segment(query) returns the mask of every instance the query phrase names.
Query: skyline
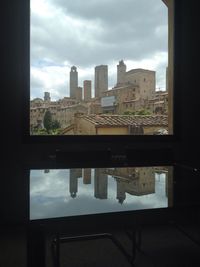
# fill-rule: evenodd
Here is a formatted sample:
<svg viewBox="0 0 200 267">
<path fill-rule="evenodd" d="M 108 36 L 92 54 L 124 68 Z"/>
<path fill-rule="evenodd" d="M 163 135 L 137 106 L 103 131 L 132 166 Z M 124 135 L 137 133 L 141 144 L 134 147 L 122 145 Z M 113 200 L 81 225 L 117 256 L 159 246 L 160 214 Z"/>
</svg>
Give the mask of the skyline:
<svg viewBox="0 0 200 267">
<path fill-rule="evenodd" d="M 167 49 L 168 35 L 167 8 L 161 0 L 126 0 L 122 2 L 114 0 L 105 1 L 100 2 L 95 0 L 88 1 L 82 6 L 80 0 L 69 1 L 55 0 L 31 0 L 31 99 L 38 97 L 43 97 L 45 91 L 50 92 L 53 101 L 65 96 L 69 96 L 69 75 L 71 67 L 76 65 L 79 75 L 79 86 L 83 86 L 83 80 L 92 80 L 92 89 L 94 89 L 94 67 L 100 65 L 108 65 L 109 90 L 116 85 L 117 79 L 117 64 L 122 58 L 127 66 L 127 71 L 136 68 L 142 68 L 156 71 L 156 88 L 165 89 L 165 79 L 168 55 Z M 92 96 L 94 96 L 94 90 L 92 90 Z M 115 9 L 112 8 L 115 2 Z"/>
</svg>

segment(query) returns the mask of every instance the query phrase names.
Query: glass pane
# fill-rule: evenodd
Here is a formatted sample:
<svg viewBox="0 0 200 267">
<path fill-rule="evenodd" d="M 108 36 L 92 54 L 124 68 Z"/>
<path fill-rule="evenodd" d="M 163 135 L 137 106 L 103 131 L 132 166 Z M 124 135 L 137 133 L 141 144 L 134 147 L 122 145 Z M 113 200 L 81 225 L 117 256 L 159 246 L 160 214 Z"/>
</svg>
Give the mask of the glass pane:
<svg viewBox="0 0 200 267">
<path fill-rule="evenodd" d="M 30 220 L 55 218 L 69 216 L 73 216 L 102 213 L 104 213 L 143 210 L 150 209 L 167 208 L 173 206 L 173 167 L 169 166 L 156 166 L 156 167 L 100 168 L 92 168 L 37 170 L 30 170 Z"/>
<path fill-rule="evenodd" d="M 85 1 L 79 0 L 31 0 L 31 66 L 30 135 L 164 135 L 173 133 L 172 124 L 172 67 L 170 63 L 172 52 L 172 42 L 170 38 L 173 28 L 170 24 L 172 20 L 171 12 L 167 0 L 108 0 L 104 1 L 92 0 Z"/>
</svg>

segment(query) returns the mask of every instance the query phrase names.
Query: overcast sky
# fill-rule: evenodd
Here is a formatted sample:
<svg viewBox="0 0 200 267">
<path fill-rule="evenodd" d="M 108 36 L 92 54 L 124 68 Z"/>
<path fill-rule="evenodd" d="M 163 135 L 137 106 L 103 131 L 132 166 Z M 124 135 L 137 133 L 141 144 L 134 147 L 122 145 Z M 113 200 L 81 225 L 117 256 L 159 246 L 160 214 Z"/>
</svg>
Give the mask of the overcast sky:
<svg viewBox="0 0 200 267">
<path fill-rule="evenodd" d="M 94 67 L 103 64 L 108 65 L 109 83 L 109 88 L 115 87 L 116 81 L 117 64 L 122 58 L 127 66 L 127 70 L 138 68 L 150 69 L 156 71 L 156 88 L 165 89 L 166 68 L 168 63 L 168 31 L 167 8 L 161 0 L 52 0 L 31 0 L 31 98 L 39 97 L 43 98 L 45 90 L 50 92 L 52 100 L 56 100 L 65 96 L 69 96 L 69 73 L 72 65 L 77 67 L 79 78 L 79 86 L 83 87 L 83 81 L 87 79 L 92 80 L 92 87 L 94 87 Z"/>
</svg>

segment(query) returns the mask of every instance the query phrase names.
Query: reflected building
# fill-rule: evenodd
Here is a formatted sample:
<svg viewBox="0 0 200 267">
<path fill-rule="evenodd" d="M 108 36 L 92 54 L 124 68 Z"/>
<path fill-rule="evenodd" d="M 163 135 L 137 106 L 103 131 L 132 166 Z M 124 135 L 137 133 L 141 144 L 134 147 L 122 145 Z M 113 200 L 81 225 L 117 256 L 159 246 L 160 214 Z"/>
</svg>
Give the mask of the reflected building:
<svg viewBox="0 0 200 267">
<path fill-rule="evenodd" d="M 86 168 L 84 169 L 83 170 L 83 184 L 91 184 L 91 168 Z"/>
<path fill-rule="evenodd" d="M 124 201 L 126 197 L 126 187 L 125 189 L 126 184 L 122 180 L 118 179 L 117 182 L 117 195 L 116 197 L 119 203 L 122 204 L 123 204 Z"/>
<path fill-rule="evenodd" d="M 122 167 L 120 168 L 115 168 L 109 169 L 105 169 L 105 173 L 109 175 L 116 177 L 114 178 L 119 178 L 123 180 L 130 180 L 137 179 L 139 178 L 139 174 L 137 168 L 128 167 L 126 168 Z"/>
<path fill-rule="evenodd" d="M 95 169 L 94 182 L 94 196 L 99 199 L 107 199 L 107 193 L 108 181 L 108 177 L 103 170 L 104 169 Z"/>
<path fill-rule="evenodd" d="M 94 169 L 93 173 L 91 168 L 77 169 L 70 169 L 70 175 L 69 188 L 71 197 L 74 198 L 77 196 L 78 188 L 78 178 L 83 177 L 83 184 L 87 185 L 91 184 L 92 177 L 94 177 L 94 197 L 98 199 L 108 199 L 108 176 L 112 176 L 116 182 L 116 198 L 121 205 L 126 198 L 126 192 L 130 195 L 137 196 L 142 196 L 156 193 L 160 192 L 162 196 L 164 194 L 168 199 L 168 205 L 172 207 L 173 197 L 172 187 L 173 183 L 173 170 L 165 167 L 158 168 L 156 167 L 140 167 L 128 168 L 123 167 L 119 168 L 100 168 Z M 156 179 L 156 174 L 164 174 L 165 180 L 162 179 L 161 182 Z M 157 187 L 160 186 L 161 190 Z M 159 189 L 159 191 L 155 190 Z"/>
<path fill-rule="evenodd" d="M 147 167 L 149 168 L 143 167 L 139 167 L 141 168 L 136 168 L 135 170 L 137 174 L 138 178 L 127 185 L 126 190 L 128 194 L 139 196 L 151 194 L 155 193 L 155 169 L 152 167 Z"/>
<path fill-rule="evenodd" d="M 114 177 L 116 179 L 117 187 L 117 196 L 118 202 L 122 204 L 126 197 L 126 193 L 130 194 L 131 195 L 140 196 L 155 193 L 155 171 L 154 167 L 147 167 L 149 168 L 143 167 L 144 168 L 140 167 L 141 168 L 122 168 L 106 169 L 105 172 L 110 175 Z"/>
<path fill-rule="evenodd" d="M 74 198 L 76 197 L 78 190 L 78 178 L 82 177 L 82 169 L 70 169 L 69 172 L 70 172 L 69 179 L 69 189 L 71 197 Z"/>
</svg>

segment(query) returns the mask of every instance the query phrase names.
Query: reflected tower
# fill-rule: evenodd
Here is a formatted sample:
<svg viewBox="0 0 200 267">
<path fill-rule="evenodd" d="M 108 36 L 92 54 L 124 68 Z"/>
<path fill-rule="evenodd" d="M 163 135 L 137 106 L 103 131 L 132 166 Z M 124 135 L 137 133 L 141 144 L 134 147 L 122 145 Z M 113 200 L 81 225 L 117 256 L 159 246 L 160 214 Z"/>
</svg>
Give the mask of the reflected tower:
<svg viewBox="0 0 200 267">
<path fill-rule="evenodd" d="M 78 178 L 82 176 L 82 169 L 70 169 L 69 184 L 69 188 L 71 197 L 74 198 L 76 197 L 78 190 Z"/>
<path fill-rule="evenodd" d="M 95 189 L 94 187 L 95 193 L 94 191 L 94 196 L 99 199 L 107 199 L 107 192 L 108 182 L 108 178 L 107 174 L 103 173 L 103 170 L 101 169 L 95 169 L 94 184 Z"/>
<path fill-rule="evenodd" d="M 119 203 L 122 204 L 123 204 L 124 201 L 126 197 L 126 193 L 125 184 L 123 181 L 120 181 L 120 178 L 114 178 L 116 179 L 117 187 L 117 194 L 116 198 L 117 198 Z"/>
</svg>

